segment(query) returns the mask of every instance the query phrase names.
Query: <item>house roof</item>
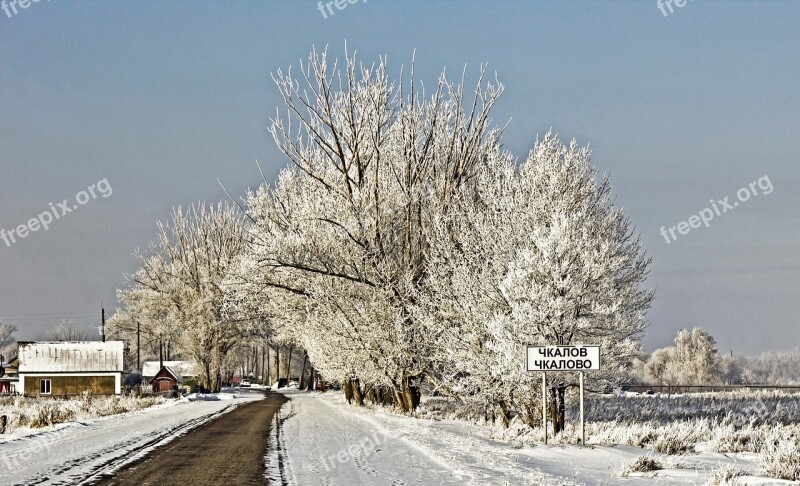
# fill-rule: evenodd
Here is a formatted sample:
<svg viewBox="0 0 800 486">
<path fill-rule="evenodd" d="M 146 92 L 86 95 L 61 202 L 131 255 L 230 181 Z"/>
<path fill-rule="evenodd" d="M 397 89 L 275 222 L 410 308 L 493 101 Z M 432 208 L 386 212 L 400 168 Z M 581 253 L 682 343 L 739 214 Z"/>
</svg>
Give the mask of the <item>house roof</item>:
<svg viewBox="0 0 800 486">
<path fill-rule="evenodd" d="M 170 367 L 164 365 L 156 374 L 151 380 L 151 383 L 155 382 L 159 378 L 168 375 L 172 377 L 177 383 L 183 383 L 183 377 Z"/>
<path fill-rule="evenodd" d="M 32 342 L 19 344 L 19 373 L 49 372 L 123 372 L 123 354 L 124 344 L 120 341 L 101 342 L 97 341 L 73 341 L 69 342 Z"/>
<path fill-rule="evenodd" d="M 163 365 L 172 369 L 178 375 L 184 377 L 193 377 L 197 376 L 196 368 L 193 362 L 187 361 L 164 361 Z M 159 361 L 146 361 L 143 363 L 142 376 L 145 377 L 154 377 L 160 370 L 160 365 Z"/>
</svg>

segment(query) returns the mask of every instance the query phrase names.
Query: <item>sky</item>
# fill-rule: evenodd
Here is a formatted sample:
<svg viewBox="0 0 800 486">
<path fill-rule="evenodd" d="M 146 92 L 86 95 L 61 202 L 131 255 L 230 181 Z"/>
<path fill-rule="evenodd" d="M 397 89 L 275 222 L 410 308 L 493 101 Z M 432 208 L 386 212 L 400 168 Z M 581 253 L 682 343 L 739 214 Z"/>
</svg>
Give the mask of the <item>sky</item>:
<svg viewBox="0 0 800 486">
<path fill-rule="evenodd" d="M 521 159 L 548 129 L 592 148 L 594 165 L 611 178 L 617 205 L 624 208 L 653 261 L 646 286 L 657 290 L 644 343 L 648 350 L 669 345 L 679 329 L 702 325 L 717 339 L 720 351 L 749 354 L 800 347 L 800 327 L 792 311 L 798 298 L 800 193 L 794 189 L 800 179 L 800 94 L 800 1 L 688 1 L 681 7 L 655 1 L 453 1 L 374 0 L 332 3 L 329 9 L 313 1 L 194 1 L 43 0 L 0 13 L 0 228 L 9 240 L 0 239 L 0 319 L 19 327 L 18 339 L 33 339 L 63 319 L 74 319 L 88 326 L 99 326 L 101 301 L 110 313 L 117 304 L 115 293 L 137 267 L 132 253 L 155 238 L 156 221 L 167 219 L 173 207 L 227 199 L 223 187 L 236 198 L 262 182 L 256 160 L 271 180 L 285 164 L 266 128 L 281 103 L 270 75 L 280 68 L 297 67 L 315 45 L 340 58 L 347 49 L 370 63 L 386 55 L 393 78 L 414 60 L 417 78 L 430 86 L 444 67 L 455 78 L 474 79 L 482 62 L 507 88 L 494 113 L 496 125 L 505 126 L 504 146 Z M 54 221 L 11 242 L 8 232 L 49 211 Z"/>
</svg>

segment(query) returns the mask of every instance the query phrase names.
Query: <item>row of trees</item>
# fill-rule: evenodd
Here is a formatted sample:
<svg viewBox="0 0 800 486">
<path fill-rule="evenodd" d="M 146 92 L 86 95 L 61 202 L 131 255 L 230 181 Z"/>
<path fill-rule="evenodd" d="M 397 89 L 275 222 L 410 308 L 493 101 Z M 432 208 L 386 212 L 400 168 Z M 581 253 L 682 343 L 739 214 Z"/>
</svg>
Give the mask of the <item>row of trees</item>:
<svg viewBox="0 0 800 486">
<path fill-rule="evenodd" d="M 523 371 L 524 344 L 601 344 L 604 371 L 592 375 L 592 383 L 599 388 L 615 379 L 637 353 L 653 292 L 642 288 L 649 262 L 623 211 L 614 207 L 608 180 L 597 176 L 588 149 L 547 134 L 521 163 L 501 147 L 502 131 L 492 128 L 490 112 L 504 90 L 497 81 L 485 81 L 483 71 L 472 96 L 441 74 L 431 93 L 421 91 L 414 79 L 390 83 L 384 61 L 365 67 L 349 56 L 341 66 L 315 50 L 297 75 L 279 70 L 274 77 L 287 109 L 272 120 L 271 134 L 290 163 L 275 182 L 248 193 L 237 212 L 225 206 L 193 208 L 189 215 L 177 210 L 147 254 L 139 254 L 140 269 L 132 276 L 132 286 L 119 293 L 125 309 L 115 321 L 145 320 L 159 333 L 178 336 L 187 353 L 206 369 L 204 379 L 213 385 L 228 352 L 237 340 L 254 338 L 300 345 L 323 376 L 342 381 L 356 403 L 370 398 L 409 411 L 417 406 L 423 389 L 453 396 L 484 414 L 508 420 L 516 415 L 532 425 L 538 423 L 539 379 Z M 563 427 L 566 394 L 577 382 L 571 373 L 552 373 L 549 393 L 557 430 Z"/>
<path fill-rule="evenodd" d="M 715 339 L 701 327 L 696 327 L 690 330 L 684 329 L 679 331 L 674 341 L 675 345 L 655 350 L 652 354 L 635 359 L 629 375 L 633 382 L 651 385 L 721 385 L 725 384 L 792 385 L 797 385 L 800 374 L 800 351 L 767 352 L 757 356 L 728 356 L 720 353 L 717 348 Z"/>
</svg>

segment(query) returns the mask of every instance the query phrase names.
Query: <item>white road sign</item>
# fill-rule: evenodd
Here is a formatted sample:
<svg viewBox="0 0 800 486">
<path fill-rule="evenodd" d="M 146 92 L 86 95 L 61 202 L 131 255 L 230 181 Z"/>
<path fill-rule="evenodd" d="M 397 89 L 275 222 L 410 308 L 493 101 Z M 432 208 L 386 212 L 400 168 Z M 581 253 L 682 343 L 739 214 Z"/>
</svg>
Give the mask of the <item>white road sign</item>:
<svg viewBox="0 0 800 486">
<path fill-rule="evenodd" d="M 600 346 L 532 346 L 528 345 L 526 355 L 526 371 L 600 371 Z"/>
</svg>

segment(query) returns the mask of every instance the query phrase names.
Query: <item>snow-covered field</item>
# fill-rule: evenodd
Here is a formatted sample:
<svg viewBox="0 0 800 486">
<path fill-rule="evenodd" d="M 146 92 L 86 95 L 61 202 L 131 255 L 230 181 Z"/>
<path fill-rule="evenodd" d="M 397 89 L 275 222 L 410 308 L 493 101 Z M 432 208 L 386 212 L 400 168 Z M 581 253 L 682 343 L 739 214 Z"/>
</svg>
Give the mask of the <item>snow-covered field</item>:
<svg viewBox="0 0 800 486">
<path fill-rule="evenodd" d="M 666 455 L 627 445 L 596 445 L 585 448 L 573 445 L 516 445 L 490 439 L 491 433 L 486 426 L 472 425 L 462 421 L 415 419 L 376 409 L 357 408 L 347 405 L 340 393 L 319 394 L 280 390 L 292 399 L 284 406 L 278 427 L 273 428 L 273 446 L 267 460 L 271 477 L 296 485 L 316 484 L 337 485 L 366 484 L 423 484 L 598 485 L 646 485 L 655 483 L 666 485 L 705 484 L 713 472 L 725 466 L 737 467 L 743 475 L 736 484 L 758 485 L 799 483 L 764 478 L 758 471 L 756 453 L 717 453 L 708 451 L 699 443 L 697 451 L 679 455 Z M 625 466 L 641 456 L 650 456 L 665 466 L 659 471 L 622 475 Z"/>
<path fill-rule="evenodd" d="M 174 439 L 194 428 L 246 402 L 263 398 L 262 393 L 238 390 L 228 390 L 218 396 L 190 396 L 180 400 L 172 400 L 145 410 L 87 421 L 66 423 L 44 429 L 22 431 L 0 442 L 0 483 L 4 485 L 61 484 L 88 484 L 93 478 L 116 469 L 141 457 L 153 449 Z"/>
</svg>

